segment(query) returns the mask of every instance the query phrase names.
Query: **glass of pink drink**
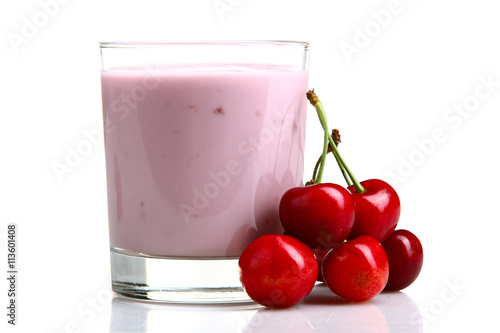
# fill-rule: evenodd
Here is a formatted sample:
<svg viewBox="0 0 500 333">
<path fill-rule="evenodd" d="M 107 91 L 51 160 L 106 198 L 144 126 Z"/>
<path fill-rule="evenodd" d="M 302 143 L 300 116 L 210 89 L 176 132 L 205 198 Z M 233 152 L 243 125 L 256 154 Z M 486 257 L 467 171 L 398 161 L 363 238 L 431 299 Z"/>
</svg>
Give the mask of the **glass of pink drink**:
<svg viewBox="0 0 500 333">
<path fill-rule="evenodd" d="M 170 302 L 191 303 L 224 303 L 245 302 L 249 300 L 239 282 L 237 260 L 243 249 L 260 235 L 283 232 L 278 215 L 279 199 L 288 188 L 302 185 L 306 108 L 306 92 L 308 88 L 308 44 L 301 42 L 267 41 L 232 42 L 116 43 L 101 43 L 102 68 L 101 77 L 105 142 L 112 281 L 113 291 L 126 296 Z"/>
</svg>

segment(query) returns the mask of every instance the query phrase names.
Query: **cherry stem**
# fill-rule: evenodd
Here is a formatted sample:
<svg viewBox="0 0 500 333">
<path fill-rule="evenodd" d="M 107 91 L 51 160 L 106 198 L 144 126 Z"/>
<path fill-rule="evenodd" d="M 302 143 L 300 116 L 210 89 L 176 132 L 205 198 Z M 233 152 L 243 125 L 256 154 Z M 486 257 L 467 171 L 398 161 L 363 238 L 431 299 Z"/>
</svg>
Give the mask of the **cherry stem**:
<svg viewBox="0 0 500 333">
<path fill-rule="evenodd" d="M 334 156 L 340 169 L 345 180 L 349 187 L 350 185 L 351 187 L 352 183 L 347 173 L 346 174 L 346 170 L 339 157 L 333 151 L 332 153 Z"/>
<path fill-rule="evenodd" d="M 337 163 L 348 186 L 350 186 L 353 184 L 352 183 L 347 174 L 337 155 L 332 152 L 332 153 L 335 158 Z M 317 171 L 321 162 L 322 158 L 322 155 L 320 155 L 316 163 L 313 173 L 313 178 L 311 179 L 316 179 Z"/>
<path fill-rule="evenodd" d="M 340 170 L 344 169 L 346 171 L 354 186 L 356 193 L 361 193 L 366 192 L 364 188 L 359 182 L 349 168 L 346 163 L 339 151 L 332 137 L 328 133 L 328 124 L 327 120 L 326 113 L 321 102 L 318 97 L 314 92 L 315 91 L 311 90 L 307 92 L 307 97 L 310 102 L 315 108 L 317 112 L 320 122 L 324 130 L 330 144 L 332 146 L 333 152 L 336 157 L 339 164 Z"/>
<path fill-rule="evenodd" d="M 318 177 L 314 177 L 315 183 L 321 183 L 322 178 L 327 155 L 328 153 L 328 144 L 329 140 L 328 139 L 329 135 L 327 131 L 326 130 L 324 134 L 324 138 L 323 151 L 321 157 L 319 169 L 317 176 Z"/>
<path fill-rule="evenodd" d="M 320 155 L 316 163 L 313 171 L 313 175 L 312 179 L 315 180 L 317 176 L 317 172 L 320 164 L 322 160 L 322 155 Z"/>
</svg>

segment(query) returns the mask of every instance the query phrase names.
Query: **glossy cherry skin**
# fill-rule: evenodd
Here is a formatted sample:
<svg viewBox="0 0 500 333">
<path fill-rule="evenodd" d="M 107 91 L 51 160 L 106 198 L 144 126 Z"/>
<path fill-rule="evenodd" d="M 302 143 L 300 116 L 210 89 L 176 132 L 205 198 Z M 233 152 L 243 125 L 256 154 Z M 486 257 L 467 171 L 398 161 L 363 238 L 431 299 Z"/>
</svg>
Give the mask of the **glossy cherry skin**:
<svg viewBox="0 0 500 333">
<path fill-rule="evenodd" d="M 243 252 L 239 260 L 240 280 L 244 289 L 250 298 L 263 306 L 281 308 L 293 306 L 303 300 L 312 290 L 316 281 L 318 273 L 318 265 L 313 252 L 307 245 L 292 237 L 285 235 L 273 235 L 269 234 L 260 237 L 250 244 Z"/>
<path fill-rule="evenodd" d="M 347 237 L 352 229 L 354 221 L 354 203 L 352 195 L 346 189 L 339 185 L 328 183 L 323 183 L 304 187 L 295 187 L 285 192 L 281 199 L 279 207 L 279 214 L 281 222 L 287 234 L 300 240 L 305 243 L 313 249 L 329 249 L 339 246 Z"/>
<path fill-rule="evenodd" d="M 371 180 L 362 181 L 361 185 L 365 188 L 365 192 L 356 194 L 353 186 L 347 187 L 352 194 L 355 204 L 355 219 L 353 227 L 348 239 L 353 239 L 362 235 L 369 235 L 375 238 L 382 243 L 395 229 L 399 220 L 401 210 L 399 197 L 390 184 L 378 179 L 369 179 Z"/>
<path fill-rule="evenodd" d="M 405 288 L 412 284 L 417 278 L 423 265 L 423 249 L 420 241 L 414 234 L 407 230 L 401 229 L 393 232 L 389 238 L 382 243 L 382 245 L 386 252 L 389 264 L 389 280 L 384 290 L 395 291 L 400 290 Z"/>
<path fill-rule="evenodd" d="M 389 266 L 387 257 L 384 250 L 378 241 L 374 238 L 370 236 L 362 236 L 346 242 L 341 245 L 327 254 L 323 261 L 323 274 L 324 280 L 328 287 L 337 295 L 348 300 L 355 301 L 366 301 L 378 295 L 384 288 L 388 280 L 389 272 Z"/>
</svg>

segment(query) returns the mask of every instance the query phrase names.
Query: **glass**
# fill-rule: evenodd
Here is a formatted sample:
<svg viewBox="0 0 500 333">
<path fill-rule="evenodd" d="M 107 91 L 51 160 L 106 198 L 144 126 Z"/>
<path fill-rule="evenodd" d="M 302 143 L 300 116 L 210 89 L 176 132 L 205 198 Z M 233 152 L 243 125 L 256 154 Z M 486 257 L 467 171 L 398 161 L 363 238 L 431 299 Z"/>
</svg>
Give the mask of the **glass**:
<svg viewBox="0 0 500 333">
<path fill-rule="evenodd" d="M 238 257 L 247 245 L 262 234 L 282 233 L 278 212 L 279 198 L 289 188 L 302 185 L 306 108 L 306 94 L 308 83 L 308 44 L 301 42 L 269 41 L 231 41 L 227 42 L 100 43 L 102 64 L 101 79 L 105 145 L 112 281 L 113 291 L 126 296 L 176 303 L 232 303 L 249 301 L 238 279 Z"/>
</svg>

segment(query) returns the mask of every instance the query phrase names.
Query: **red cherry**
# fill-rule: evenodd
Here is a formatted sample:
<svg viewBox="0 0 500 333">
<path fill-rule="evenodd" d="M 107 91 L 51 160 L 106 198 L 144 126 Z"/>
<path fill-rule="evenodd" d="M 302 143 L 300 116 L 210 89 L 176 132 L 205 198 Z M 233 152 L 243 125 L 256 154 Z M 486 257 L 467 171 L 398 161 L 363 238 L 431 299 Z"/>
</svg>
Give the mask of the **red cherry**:
<svg viewBox="0 0 500 333">
<path fill-rule="evenodd" d="M 351 232 L 354 220 L 354 204 L 352 196 L 346 189 L 336 184 L 324 183 L 309 186 L 293 188 L 285 192 L 280 202 L 279 213 L 281 222 L 287 234 L 300 240 L 313 248 L 329 249 L 339 246 Z"/>
<path fill-rule="evenodd" d="M 251 299 L 260 304 L 269 307 L 283 308 L 292 306 L 303 300 L 312 290 L 318 274 L 318 266 L 313 252 L 307 245 L 292 237 L 284 235 L 264 235 L 252 242 L 243 252 L 239 260 L 240 280 L 245 290 Z"/>
<path fill-rule="evenodd" d="M 421 243 L 415 235 L 409 231 L 401 229 L 393 232 L 389 238 L 382 243 L 382 245 L 386 252 L 389 264 L 389 280 L 384 290 L 396 291 L 406 288 L 414 282 L 420 273 L 423 263 L 423 251 Z"/>
<path fill-rule="evenodd" d="M 361 236 L 353 240 L 347 241 L 327 254 L 323 261 L 323 275 L 326 285 L 337 295 L 350 301 L 365 301 L 374 297 L 383 290 L 388 280 L 389 268 L 387 257 L 383 248 L 376 239 L 370 236 Z"/>
<path fill-rule="evenodd" d="M 324 282 L 322 270 L 322 264 L 325 257 L 332 249 L 313 249 L 313 253 L 315 254 L 316 259 L 318 263 L 318 274 L 317 281 Z"/>
<path fill-rule="evenodd" d="M 400 216 L 400 200 L 395 190 L 387 183 L 378 179 L 369 179 L 360 183 L 364 187 L 365 191 L 361 193 L 355 193 L 354 185 L 348 187 L 352 194 L 355 204 L 355 219 L 353 228 L 348 239 L 353 239 L 362 235 L 369 235 L 375 238 L 380 242 L 382 242 L 389 237 L 396 227 Z"/>
</svg>

